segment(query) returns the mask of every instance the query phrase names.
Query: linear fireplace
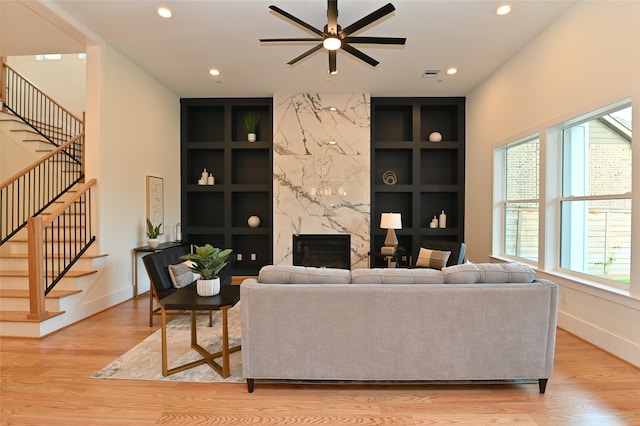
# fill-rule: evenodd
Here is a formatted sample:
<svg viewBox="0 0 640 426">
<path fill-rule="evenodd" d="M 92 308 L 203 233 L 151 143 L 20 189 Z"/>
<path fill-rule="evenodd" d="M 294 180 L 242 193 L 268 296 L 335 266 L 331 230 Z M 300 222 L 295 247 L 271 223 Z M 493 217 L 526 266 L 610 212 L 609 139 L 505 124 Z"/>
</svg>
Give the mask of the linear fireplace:
<svg viewBox="0 0 640 426">
<path fill-rule="evenodd" d="M 293 265 L 302 266 L 327 267 L 346 269 L 350 269 L 351 263 L 350 255 L 351 249 L 350 235 L 346 234 L 293 234 Z"/>
</svg>

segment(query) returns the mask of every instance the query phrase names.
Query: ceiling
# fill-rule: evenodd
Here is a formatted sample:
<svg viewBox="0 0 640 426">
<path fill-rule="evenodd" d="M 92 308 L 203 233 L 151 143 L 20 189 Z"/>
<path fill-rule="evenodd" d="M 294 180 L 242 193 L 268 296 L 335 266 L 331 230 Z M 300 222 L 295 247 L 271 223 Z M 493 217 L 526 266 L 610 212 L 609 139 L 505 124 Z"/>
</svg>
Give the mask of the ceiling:
<svg viewBox="0 0 640 426">
<path fill-rule="evenodd" d="M 271 96 L 275 93 L 369 93 L 373 96 L 465 96 L 567 10 L 575 2 L 568 0 L 530 1 L 510 0 L 514 10 L 508 16 L 497 16 L 495 10 L 502 2 L 491 0 L 389 0 L 396 8 L 395 12 L 353 35 L 407 37 L 406 46 L 357 45 L 359 49 L 381 62 L 374 68 L 340 51 L 337 58 L 338 75 L 329 75 L 327 54 L 323 49 L 292 66 L 286 63 L 311 48 L 313 44 L 276 43 L 260 44 L 258 38 L 309 37 L 310 33 L 271 11 L 268 6 L 273 4 L 321 30 L 326 23 L 327 2 L 323 0 L 139 0 L 131 1 L 97 0 L 49 0 L 45 5 L 31 0 L 0 0 L 1 28 L 1 54 L 5 56 L 44 53 L 75 53 L 85 51 L 85 45 L 104 40 L 180 97 L 234 97 Z M 338 24 L 345 27 L 386 4 L 388 0 L 339 0 Z M 173 12 L 172 19 L 162 19 L 155 14 L 158 6 L 168 6 Z M 51 15 L 51 8 L 74 23 L 73 27 Z M 426 70 L 442 70 L 435 79 L 421 77 Z M 217 78 L 207 74 L 210 68 L 218 68 L 222 73 Z M 454 66 L 460 71 L 451 77 L 443 71 Z"/>
</svg>

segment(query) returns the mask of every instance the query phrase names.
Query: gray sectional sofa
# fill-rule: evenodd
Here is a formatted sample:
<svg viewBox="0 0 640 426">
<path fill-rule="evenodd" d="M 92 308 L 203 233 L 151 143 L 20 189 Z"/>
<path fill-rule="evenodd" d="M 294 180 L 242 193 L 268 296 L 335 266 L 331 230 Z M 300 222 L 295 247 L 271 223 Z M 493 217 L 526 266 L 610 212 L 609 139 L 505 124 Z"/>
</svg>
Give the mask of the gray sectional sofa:
<svg viewBox="0 0 640 426">
<path fill-rule="evenodd" d="M 534 271 L 526 265 L 515 263 L 467 264 L 441 269 L 366 269 L 346 270 L 289 266 L 268 266 L 263 268 L 258 279 L 246 279 L 241 286 L 242 350 L 243 374 L 252 393 L 255 380 L 277 379 L 363 381 L 432 381 L 537 379 L 542 394 L 553 369 L 555 344 L 558 286 L 550 281 L 536 280 Z"/>
</svg>

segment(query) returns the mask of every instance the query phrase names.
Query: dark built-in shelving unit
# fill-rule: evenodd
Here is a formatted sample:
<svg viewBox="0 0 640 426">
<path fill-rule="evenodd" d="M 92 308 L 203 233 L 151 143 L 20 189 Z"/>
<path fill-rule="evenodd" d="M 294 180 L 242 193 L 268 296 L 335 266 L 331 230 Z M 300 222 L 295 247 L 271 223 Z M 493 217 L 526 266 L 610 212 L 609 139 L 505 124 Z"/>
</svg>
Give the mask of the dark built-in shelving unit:
<svg viewBox="0 0 640 426">
<path fill-rule="evenodd" d="M 465 97 L 447 97 L 385 98 L 371 98 L 371 138 L 372 142 L 371 161 L 371 252 L 378 252 L 384 244 L 386 230 L 379 228 L 381 212 L 401 212 L 403 228 L 395 231 L 400 245 L 417 257 L 422 240 L 464 241 L 465 125 Z M 443 208 L 447 216 L 447 228 L 430 229 L 429 224 L 433 216 L 438 216 Z M 393 171 L 397 177 L 397 183 L 387 186 L 383 181 L 383 174 L 387 171 Z M 439 132 L 442 136 L 442 142 L 429 142 L 428 137 L 431 132 Z M 384 258 L 375 258 L 374 266 L 384 267 Z"/>
<path fill-rule="evenodd" d="M 272 117 L 273 103 L 271 98 L 182 98 L 181 103 L 181 218 L 183 242 L 199 245 L 211 244 L 215 247 L 233 249 L 230 264 L 233 275 L 257 275 L 261 267 L 273 263 L 272 241 L 273 237 L 273 200 L 272 169 L 273 160 L 272 139 Z M 248 113 L 260 113 L 256 142 L 248 142 L 243 117 Z M 215 185 L 198 186 L 198 181 L 204 168 L 213 173 L 215 180 Z M 249 227 L 247 220 L 254 214 L 262 220 L 258 228 Z M 237 254 L 242 255 L 242 260 L 238 260 Z"/>
</svg>

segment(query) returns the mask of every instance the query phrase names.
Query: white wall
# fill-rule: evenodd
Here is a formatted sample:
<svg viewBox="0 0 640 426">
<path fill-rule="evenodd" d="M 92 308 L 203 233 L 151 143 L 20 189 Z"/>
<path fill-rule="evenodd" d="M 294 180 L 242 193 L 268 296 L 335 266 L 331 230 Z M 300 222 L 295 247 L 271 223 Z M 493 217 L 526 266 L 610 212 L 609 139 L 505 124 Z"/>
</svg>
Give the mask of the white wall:
<svg viewBox="0 0 640 426">
<path fill-rule="evenodd" d="M 162 242 L 172 239 L 173 224 L 179 222 L 180 212 L 180 151 L 179 147 L 180 109 L 179 98 L 155 81 L 110 46 L 95 46 L 87 49 L 87 179 L 95 177 L 98 181 L 98 195 L 99 251 L 109 255 L 94 298 L 116 303 L 133 296 L 133 271 L 132 248 L 146 244 L 145 228 L 146 208 L 146 176 L 150 175 L 164 178 L 164 235 L 160 236 Z M 149 288 L 144 268 L 139 260 L 141 293 Z"/>
<path fill-rule="evenodd" d="M 543 156 L 546 142 L 544 129 L 624 98 L 633 97 L 634 123 L 640 123 L 640 25 L 640 2 L 617 2 L 591 1 L 577 3 L 564 15 L 467 97 L 466 234 L 465 238 L 468 245 L 468 258 L 476 262 L 489 260 L 491 255 L 492 219 L 492 174 L 493 150 L 496 146 L 536 132 L 541 132 Z M 560 326 L 635 364 L 640 364 L 640 249 L 632 253 L 632 297 L 624 296 L 580 283 L 567 277 L 541 272 L 540 276 L 551 279 L 561 285 L 559 315 Z M 637 230 L 640 216 L 640 173 L 634 173 L 633 180 L 634 189 L 632 229 Z M 640 248 L 640 232 L 634 232 L 632 244 Z M 634 164 L 640 164 L 640 150 L 633 150 Z M 543 263 L 542 267 L 548 270 L 554 265 Z"/>
</svg>

